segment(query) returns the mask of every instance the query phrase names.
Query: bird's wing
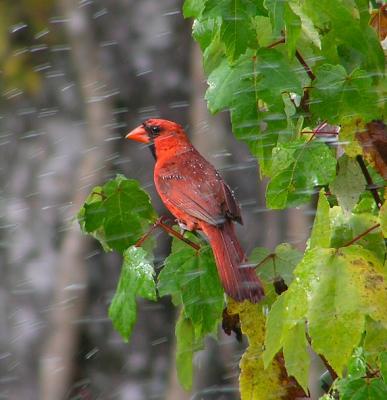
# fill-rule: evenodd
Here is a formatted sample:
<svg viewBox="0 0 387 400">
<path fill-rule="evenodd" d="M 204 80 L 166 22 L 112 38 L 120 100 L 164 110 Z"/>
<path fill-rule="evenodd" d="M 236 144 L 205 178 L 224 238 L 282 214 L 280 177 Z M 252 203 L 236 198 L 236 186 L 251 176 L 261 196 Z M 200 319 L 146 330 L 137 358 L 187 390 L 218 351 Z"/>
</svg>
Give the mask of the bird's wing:
<svg viewBox="0 0 387 400">
<path fill-rule="evenodd" d="M 162 199 L 166 205 L 170 204 L 175 211 L 174 214 L 180 211 L 185 217 L 190 216 L 199 220 L 204 221 L 212 225 L 220 225 L 228 218 L 241 221 L 239 208 L 230 190 L 213 166 L 209 163 L 198 153 L 194 151 L 179 156 L 179 158 L 165 163 L 155 170 L 155 180 L 157 189 Z M 175 215 L 178 219 L 180 215 Z"/>
</svg>

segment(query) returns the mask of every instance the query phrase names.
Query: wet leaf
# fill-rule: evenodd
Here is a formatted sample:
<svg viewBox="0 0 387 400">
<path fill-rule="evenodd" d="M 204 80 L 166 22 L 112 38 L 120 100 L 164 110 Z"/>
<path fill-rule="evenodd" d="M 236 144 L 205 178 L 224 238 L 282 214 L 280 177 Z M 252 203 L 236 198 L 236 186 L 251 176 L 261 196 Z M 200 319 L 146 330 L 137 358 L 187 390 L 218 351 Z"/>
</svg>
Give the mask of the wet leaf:
<svg viewBox="0 0 387 400">
<path fill-rule="evenodd" d="M 113 249 L 123 253 L 127 248 L 135 243 L 147 229 L 150 223 L 156 219 L 156 214 L 151 204 L 149 196 L 139 185 L 138 181 L 127 179 L 121 175 L 117 175 L 117 177 L 109 181 L 102 187 L 97 187 L 92 190 L 84 205 L 78 214 L 78 220 L 84 232 L 88 233 L 97 238 L 106 249 Z"/>
<path fill-rule="evenodd" d="M 190 320 L 184 317 L 184 313 L 182 311 L 175 327 L 176 343 L 176 368 L 179 380 L 184 389 L 190 390 L 192 386 L 193 372 L 193 356 L 195 348 L 195 337 L 193 324 Z"/>
<path fill-rule="evenodd" d="M 360 195 L 365 189 L 366 182 L 358 163 L 354 160 L 345 155 L 343 155 L 338 161 L 339 172 L 336 178 L 330 185 L 331 190 L 334 195 L 336 195 L 339 205 L 343 208 L 344 212 L 350 213 L 358 201 Z"/>
<path fill-rule="evenodd" d="M 274 282 L 276 277 L 282 277 L 288 286 L 293 280 L 293 271 L 295 267 L 302 258 L 302 253 L 298 250 L 287 243 L 283 243 L 278 245 L 272 254 L 268 249 L 262 248 L 255 248 L 249 257 L 249 262 L 256 265 L 257 272 L 262 279 L 266 282 Z"/>
<path fill-rule="evenodd" d="M 219 280 L 215 263 L 210 246 L 202 246 L 199 252 L 179 240 L 175 239 L 172 253 L 166 258 L 164 267 L 159 275 L 158 282 L 158 289 L 161 296 L 168 295 L 172 295 L 175 302 L 184 305 L 185 316 L 191 320 L 194 326 L 197 337 L 213 332 L 221 318 L 224 304 L 224 292 Z M 193 234 L 188 236 L 193 239 Z"/>
<path fill-rule="evenodd" d="M 240 318 L 242 332 L 248 337 L 249 345 L 242 357 L 240 364 L 241 371 L 239 380 L 240 388 L 241 400 L 257 400 L 261 399 L 276 400 L 281 398 L 286 395 L 287 389 L 281 383 L 281 371 L 280 366 L 277 360 L 272 361 L 265 369 L 263 366 L 262 353 L 265 331 L 265 319 L 260 305 L 252 304 L 247 301 L 239 303 L 230 300 L 228 307 L 229 314 L 239 314 Z"/>
<path fill-rule="evenodd" d="M 340 122 L 340 119 L 351 116 L 360 116 L 364 121 L 368 121 L 379 116 L 377 105 L 377 98 L 375 90 L 372 85 L 372 80 L 365 70 L 356 69 L 348 74 L 343 66 L 337 65 L 324 64 L 315 71 L 316 79 L 313 84 L 313 90 L 311 91 L 310 106 L 313 113 L 333 124 Z"/>
<path fill-rule="evenodd" d="M 330 245 L 331 228 L 330 213 L 330 206 L 325 194 L 324 190 L 322 189 L 319 194 L 318 204 L 315 218 L 312 230 L 309 244 L 309 248 L 312 249 L 316 247 L 324 248 L 328 248 Z"/>
<path fill-rule="evenodd" d="M 278 209 L 297 206 L 308 201 L 316 185 L 324 185 L 330 182 L 334 179 L 336 171 L 336 160 L 329 149 L 324 143 L 318 142 L 306 142 L 299 141 L 287 143 L 279 144 L 273 152 L 278 157 L 284 157 L 288 159 L 287 163 L 281 165 L 281 168 L 271 171 L 272 178 L 267 188 L 266 196 L 267 206 L 271 208 Z M 289 149 L 295 150 L 290 156 Z M 314 167 L 319 164 L 318 170 Z"/>
<path fill-rule="evenodd" d="M 156 300 L 156 293 L 154 277 L 155 273 L 153 267 L 147 259 L 147 253 L 141 248 L 132 246 L 125 251 L 120 277 L 116 291 L 109 308 L 109 315 L 116 330 L 118 331 L 125 341 L 129 340 L 137 316 L 136 305 L 136 296 L 140 296 L 149 300 Z"/>
</svg>

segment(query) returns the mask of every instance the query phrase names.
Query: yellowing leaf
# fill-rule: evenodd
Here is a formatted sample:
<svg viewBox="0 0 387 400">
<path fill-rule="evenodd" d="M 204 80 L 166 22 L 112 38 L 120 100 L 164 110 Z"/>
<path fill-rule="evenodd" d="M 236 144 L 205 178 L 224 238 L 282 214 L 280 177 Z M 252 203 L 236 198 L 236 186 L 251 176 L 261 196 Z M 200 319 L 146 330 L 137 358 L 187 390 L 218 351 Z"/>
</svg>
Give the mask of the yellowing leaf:
<svg viewBox="0 0 387 400">
<path fill-rule="evenodd" d="M 384 237 L 387 238 L 387 202 L 386 200 L 380 210 L 380 222 L 383 234 Z"/>
<path fill-rule="evenodd" d="M 358 155 L 363 155 L 362 148 L 356 138 L 356 133 L 365 129 L 365 125 L 362 121 L 358 119 L 348 118 L 344 118 L 341 122 L 341 129 L 339 133 L 339 140 L 345 152 L 349 157 L 354 158 Z"/>
<path fill-rule="evenodd" d="M 281 371 L 279 363 L 275 359 L 265 370 L 263 363 L 262 356 L 265 331 L 265 318 L 262 312 L 262 306 L 246 301 L 240 304 L 230 300 L 228 308 L 230 314 L 238 313 L 240 317 L 242 332 L 248 337 L 249 345 L 240 362 L 241 373 L 240 374 L 240 388 L 241 400 L 278 400 L 285 397 L 287 390 L 282 384 L 281 379 Z"/>
<path fill-rule="evenodd" d="M 344 154 L 338 161 L 339 170 L 336 178 L 330 185 L 332 193 L 336 195 L 339 204 L 347 214 L 350 213 L 358 201 L 360 195 L 365 189 L 366 182 L 358 163 Z"/>
<path fill-rule="evenodd" d="M 329 203 L 326 197 L 324 190 L 323 189 L 320 191 L 318 205 L 311 235 L 309 246 L 311 249 L 317 247 L 321 247 L 325 248 L 329 247 L 330 241 L 330 225 L 329 212 L 330 208 Z"/>
</svg>

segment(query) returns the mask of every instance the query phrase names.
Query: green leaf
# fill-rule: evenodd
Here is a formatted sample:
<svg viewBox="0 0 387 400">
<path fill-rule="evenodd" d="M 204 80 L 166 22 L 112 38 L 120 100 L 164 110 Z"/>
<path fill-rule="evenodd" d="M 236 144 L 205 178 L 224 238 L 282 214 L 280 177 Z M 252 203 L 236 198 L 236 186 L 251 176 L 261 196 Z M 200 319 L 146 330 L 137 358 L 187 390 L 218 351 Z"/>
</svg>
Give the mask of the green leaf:
<svg viewBox="0 0 387 400">
<path fill-rule="evenodd" d="M 350 361 L 347 368 L 347 378 L 350 379 L 354 379 L 364 377 L 366 374 L 367 369 L 367 365 L 364 354 L 363 349 L 360 347 L 355 349 L 353 353 Z"/>
<path fill-rule="evenodd" d="M 314 25 L 310 17 L 306 13 L 298 2 L 291 1 L 287 3 L 289 6 L 296 15 L 298 15 L 301 21 L 301 27 L 302 31 L 311 42 L 319 49 L 321 49 L 321 41 L 320 36 L 318 31 Z"/>
<path fill-rule="evenodd" d="M 361 246 L 366 249 L 370 251 L 379 258 L 380 262 L 383 263 L 385 259 L 386 255 L 386 247 L 380 226 L 371 231 L 366 235 L 357 240 L 356 244 Z M 353 234 L 353 238 L 355 238 L 362 234 L 367 230 L 371 228 L 376 226 L 379 222 L 377 217 L 371 214 L 365 213 L 361 214 L 356 214 L 351 217 L 349 221 Z"/>
<path fill-rule="evenodd" d="M 312 113 L 321 119 L 325 119 L 331 123 L 339 123 L 341 119 L 347 117 L 360 116 L 366 122 L 379 116 L 377 105 L 378 100 L 374 89 L 372 86 L 372 79 L 365 70 L 355 69 L 351 74 L 347 74 L 343 66 L 337 65 L 324 64 L 315 71 L 316 76 L 311 93 L 310 105 Z"/>
<path fill-rule="evenodd" d="M 313 252 L 314 257 L 311 261 L 314 265 L 319 279 L 313 282 L 308 313 L 309 333 L 312 339 L 312 347 L 318 353 L 323 354 L 334 369 L 341 376 L 354 348 L 359 344 L 364 327 L 364 315 L 359 312 L 360 300 L 354 293 L 349 274 L 346 270 L 345 260 L 340 257 L 335 257 L 333 250 L 316 248 Z"/>
<path fill-rule="evenodd" d="M 266 47 L 273 43 L 274 39 L 272 31 L 272 27 L 269 18 L 261 15 L 259 15 L 254 17 L 252 21 L 255 28 L 256 34 L 257 39 L 259 47 Z"/>
<path fill-rule="evenodd" d="M 237 139 L 241 140 L 247 144 L 251 152 L 258 160 L 261 174 L 267 175 L 270 169 L 271 157 L 271 151 L 277 142 L 279 133 L 286 128 L 286 115 L 277 113 L 275 109 L 267 112 L 263 112 L 259 110 L 258 105 L 259 100 L 258 95 L 254 88 L 255 83 L 245 82 L 245 88 L 240 91 L 238 99 L 231 111 L 231 117 L 233 132 Z"/>
<path fill-rule="evenodd" d="M 228 60 L 231 62 L 235 61 L 240 55 L 245 53 L 248 47 L 254 47 L 254 43 L 256 43 L 256 39 L 255 30 L 252 23 L 251 17 L 248 12 L 247 7 L 250 2 L 246 0 L 230 0 L 229 10 L 227 14 L 222 16 L 223 18 L 221 29 L 221 39 L 225 45 L 226 53 Z"/>
<path fill-rule="evenodd" d="M 216 38 L 219 28 L 217 19 L 213 18 L 211 19 L 195 20 L 192 27 L 192 32 L 193 38 L 197 41 L 200 46 L 201 50 L 204 52 Z"/>
<path fill-rule="evenodd" d="M 152 265 L 148 262 L 146 252 L 141 248 L 132 246 L 124 252 L 124 258 L 120 277 L 116 291 L 109 308 L 109 315 L 116 330 L 117 330 L 126 342 L 129 338 L 136 320 L 136 296 L 140 296 L 149 300 L 156 300 L 156 294 L 154 278 L 155 273 Z"/>
<path fill-rule="evenodd" d="M 273 31 L 276 36 L 280 36 L 281 35 L 281 31 L 284 25 L 284 12 L 285 4 L 286 4 L 284 0 L 264 0 L 264 5 L 268 11 L 272 26 L 273 27 Z"/>
<path fill-rule="evenodd" d="M 312 249 L 318 247 L 322 248 L 326 248 L 330 247 L 331 224 L 330 221 L 330 206 L 325 194 L 324 190 L 322 189 L 319 194 L 318 204 L 315 218 L 310 239 L 309 248 Z"/>
<path fill-rule="evenodd" d="M 302 93 L 302 88 L 301 81 L 295 68 L 288 64 L 290 63 L 283 54 L 274 49 L 261 48 L 257 52 L 257 56 L 255 68 L 255 73 L 258 74 L 257 90 L 259 93 L 259 97 L 268 102 L 272 101 L 272 97 L 279 97 L 280 94 L 284 92 L 289 92 L 301 95 Z M 266 95 L 267 92 L 270 95 Z"/>
<path fill-rule="evenodd" d="M 249 262 L 257 265 L 257 271 L 260 277 L 266 282 L 273 282 L 277 276 L 284 279 L 285 283 L 288 285 L 293 281 L 293 270 L 302 258 L 302 253 L 287 243 L 283 243 L 278 245 L 272 254 L 267 248 L 255 248 L 249 257 Z"/>
<path fill-rule="evenodd" d="M 283 347 L 286 367 L 289 374 L 294 376 L 306 392 L 307 386 L 310 360 L 307 351 L 307 346 L 305 330 L 305 317 L 307 310 L 307 301 L 305 288 L 299 285 L 300 278 L 298 282 L 293 282 L 288 290 L 279 296 L 271 308 L 266 322 L 265 343 L 265 349 L 263 353 L 263 360 L 265 368 L 269 365 L 279 350 Z"/>
<path fill-rule="evenodd" d="M 192 388 L 193 364 L 193 355 L 195 344 L 194 326 L 190 320 L 184 317 L 184 312 L 181 312 L 175 328 L 176 342 L 176 368 L 179 381 L 184 389 L 189 390 Z"/>
<path fill-rule="evenodd" d="M 344 154 L 338 161 L 338 174 L 335 180 L 330 184 L 330 188 L 333 194 L 336 195 L 339 204 L 343 209 L 345 213 L 350 213 L 358 201 L 360 195 L 365 189 L 365 181 L 361 170 L 357 162 Z"/>
<path fill-rule="evenodd" d="M 308 351 L 308 344 L 305 332 L 305 322 L 299 322 L 287 332 L 283 342 L 283 351 L 285 360 L 285 364 L 288 374 L 289 375 L 294 376 L 306 393 L 308 393 L 308 384 L 310 361 L 310 357 Z"/>
<path fill-rule="evenodd" d="M 274 175 L 267 188 L 266 196 L 267 206 L 274 209 L 279 209 L 287 207 L 293 207 L 309 201 L 311 195 L 314 191 L 315 185 L 324 185 L 330 182 L 334 179 L 336 171 L 336 160 L 327 146 L 324 143 L 312 141 L 314 142 L 293 141 L 288 143 L 279 143 L 278 147 L 275 151 L 276 156 L 281 156 L 281 153 L 285 152 L 287 158 L 289 154 L 289 149 L 296 149 L 293 154 L 293 162 L 283 170 L 270 171 Z M 314 168 L 318 164 L 320 168 Z"/>
<path fill-rule="evenodd" d="M 169 294 L 173 296 L 175 303 L 183 303 L 186 317 L 191 320 L 195 328 L 196 336 L 201 336 L 207 333 L 212 333 L 216 327 L 222 315 L 224 300 L 224 293 L 220 282 L 210 246 L 202 246 L 199 252 L 185 244 L 178 248 L 174 248 L 172 252 L 165 261 L 165 265 L 158 278 L 158 288 L 161 296 Z"/>
<path fill-rule="evenodd" d="M 206 1 L 207 0 L 185 0 L 183 6 L 183 12 L 184 18 L 188 18 L 191 17 L 195 18 L 199 18 L 204 8 Z"/>
<path fill-rule="evenodd" d="M 233 99 L 240 86 L 240 81 L 249 71 L 248 63 L 238 63 L 234 66 L 230 66 L 226 60 L 223 60 L 216 69 L 212 71 L 208 78 L 207 82 L 209 87 L 206 92 L 205 98 L 207 101 L 210 112 L 214 114 L 225 108 L 232 107 Z"/>
<path fill-rule="evenodd" d="M 109 250 L 113 249 L 123 253 L 128 247 L 136 243 L 149 225 L 152 222 L 156 219 L 156 214 L 151 204 L 148 194 L 142 190 L 137 181 L 127 179 L 121 175 L 117 175 L 117 177 L 109 181 L 102 187 L 95 187 L 89 196 L 78 214 L 78 218 L 81 228 L 84 232 L 89 233 L 100 241 L 105 250 Z"/>
<path fill-rule="evenodd" d="M 365 316 L 369 316 L 375 320 L 386 324 L 385 310 L 387 305 L 387 291 L 386 274 L 380 261 L 370 252 L 359 246 L 352 245 L 338 250 L 316 248 L 307 252 L 303 260 L 295 270 L 296 279 L 288 289 L 288 305 L 295 282 L 307 289 L 308 307 L 307 317 L 309 324 L 309 333 L 312 339 L 312 345 L 315 351 L 324 355 L 330 364 L 340 376 L 351 356 L 353 349 L 358 345 L 364 328 Z M 292 315 L 290 309 L 288 315 Z"/>
<path fill-rule="evenodd" d="M 211 74 L 213 70 L 217 68 L 224 59 L 225 48 L 224 43 L 220 39 L 220 25 L 217 20 L 210 32 L 211 37 L 211 41 L 205 49 L 203 55 L 203 66 L 204 70 L 207 75 Z M 194 31 L 196 25 L 194 23 Z M 204 42 L 201 46 L 205 46 Z"/>
<path fill-rule="evenodd" d="M 381 375 L 386 385 L 387 383 L 387 351 L 383 352 L 382 352 L 379 357 L 380 363 L 380 369 Z"/>
<path fill-rule="evenodd" d="M 207 0 L 206 3 L 203 13 L 203 17 L 205 18 L 212 17 L 212 18 L 217 17 L 223 17 L 227 15 L 229 11 L 230 7 L 231 0 Z"/>
<path fill-rule="evenodd" d="M 303 3 L 303 11 L 312 19 L 315 26 L 321 30 L 332 34 L 336 42 L 337 49 L 346 52 L 352 60 L 348 60 L 350 65 L 354 67 L 360 65 L 368 71 L 372 73 L 381 73 L 384 69 L 384 57 L 382 49 L 376 34 L 371 28 L 358 19 L 351 3 L 352 2 L 338 2 L 335 0 L 309 0 Z M 325 53 L 324 56 L 329 58 L 329 53 Z"/>
<path fill-rule="evenodd" d="M 270 364 L 274 357 L 278 352 L 281 348 L 283 344 L 283 332 L 284 322 L 286 315 L 287 297 L 285 292 L 278 297 L 276 301 L 272 306 L 269 314 L 266 321 L 265 340 L 265 349 L 262 356 L 265 368 Z"/>
<path fill-rule="evenodd" d="M 345 390 L 341 393 L 340 400 L 382 400 L 386 399 L 387 395 L 387 385 L 380 379 L 373 379 L 371 380 L 360 378 L 350 382 L 345 386 Z"/>
<path fill-rule="evenodd" d="M 101 214 L 97 211 L 101 206 L 103 199 L 102 187 L 98 186 L 94 187 L 92 191 L 86 199 L 84 204 L 79 211 L 77 216 L 79 224 L 83 233 L 90 233 L 97 228 L 102 224 L 101 219 Z M 88 208 L 89 212 L 86 212 Z"/>
<path fill-rule="evenodd" d="M 332 229 L 331 240 L 331 247 L 339 248 L 344 246 L 352 240 L 356 238 L 356 244 L 360 245 L 364 248 L 369 250 L 375 254 L 383 264 L 385 258 L 386 248 L 385 242 L 380 227 L 377 226 L 379 222 L 378 217 L 370 213 L 365 212 L 358 214 L 346 215 L 340 207 L 333 207 L 331 210 L 331 225 Z M 369 233 L 364 233 L 370 229 Z"/>
<path fill-rule="evenodd" d="M 366 334 L 364 342 L 364 350 L 367 361 L 373 364 L 375 363 L 381 353 L 387 351 L 387 329 L 383 327 L 382 323 L 374 321 L 370 318 L 367 318 L 366 323 Z"/>
<path fill-rule="evenodd" d="M 285 38 L 286 36 L 286 44 L 288 52 L 288 57 L 291 59 L 294 55 L 296 51 L 297 43 L 301 33 L 301 19 L 297 14 L 293 12 L 292 8 L 289 5 L 286 1 L 284 11 L 284 17 L 286 29 Z"/>
</svg>

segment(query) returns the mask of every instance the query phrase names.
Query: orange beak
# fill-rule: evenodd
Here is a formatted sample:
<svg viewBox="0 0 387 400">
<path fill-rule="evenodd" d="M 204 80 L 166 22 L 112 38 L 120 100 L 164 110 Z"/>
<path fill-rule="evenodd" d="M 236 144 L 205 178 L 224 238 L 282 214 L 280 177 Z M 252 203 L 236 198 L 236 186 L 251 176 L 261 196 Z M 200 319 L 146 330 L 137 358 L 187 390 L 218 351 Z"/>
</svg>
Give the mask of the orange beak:
<svg viewBox="0 0 387 400">
<path fill-rule="evenodd" d="M 135 141 L 145 143 L 149 143 L 150 141 L 149 136 L 143 125 L 141 125 L 134 129 L 125 136 L 126 139 L 130 139 Z"/>
</svg>

